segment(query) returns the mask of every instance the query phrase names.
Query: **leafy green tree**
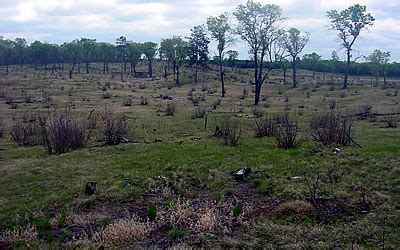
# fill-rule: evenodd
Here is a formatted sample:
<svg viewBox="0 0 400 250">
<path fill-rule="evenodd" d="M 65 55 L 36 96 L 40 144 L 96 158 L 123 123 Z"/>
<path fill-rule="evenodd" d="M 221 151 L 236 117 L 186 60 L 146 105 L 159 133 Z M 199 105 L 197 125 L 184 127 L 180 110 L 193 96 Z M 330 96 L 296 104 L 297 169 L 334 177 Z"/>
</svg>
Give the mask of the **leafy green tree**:
<svg viewBox="0 0 400 250">
<path fill-rule="evenodd" d="M 246 41 L 250 49 L 249 53 L 250 53 L 254 62 L 255 99 L 255 105 L 258 105 L 260 98 L 261 89 L 262 85 L 271 71 L 273 70 L 283 57 L 284 47 L 281 42 L 281 39 L 284 32 L 282 28 L 284 19 L 282 16 L 282 10 L 278 5 L 270 4 L 263 5 L 250 0 L 245 4 L 240 4 L 233 14 L 238 22 L 236 33 L 241 36 L 242 40 Z M 263 72 L 266 67 L 266 73 Z M 264 63 L 266 59 L 268 63 Z"/>
<path fill-rule="evenodd" d="M 331 81 L 333 81 L 333 78 L 335 74 L 337 66 L 339 61 L 339 57 L 337 53 L 337 51 L 333 50 L 331 56 L 330 64 L 331 72 Z"/>
<path fill-rule="evenodd" d="M 130 41 L 128 42 L 127 43 L 126 49 L 126 53 L 129 63 L 130 61 L 130 68 L 131 74 L 133 77 L 136 73 L 136 66 L 140 60 L 143 54 L 143 47 L 144 47 L 142 43 L 138 43 Z"/>
<path fill-rule="evenodd" d="M 220 16 L 214 17 L 207 17 L 207 26 L 208 30 L 211 34 L 211 37 L 218 42 L 217 48 L 218 52 L 218 57 L 220 76 L 222 93 L 222 97 L 225 97 L 225 88 L 224 79 L 225 71 L 223 68 L 224 51 L 230 44 L 233 40 L 231 34 L 231 28 L 227 14 L 221 14 Z"/>
<path fill-rule="evenodd" d="M 354 44 L 356 40 L 359 36 L 362 30 L 372 26 L 375 19 L 370 13 L 366 13 L 366 6 L 358 4 L 351 6 L 344 10 L 339 11 L 337 10 L 331 10 L 326 13 L 331 23 L 330 27 L 334 30 L 338 31 L 338 37 L 341 41 L 342 45 L 346 50 L 347 61 L 346 62 L 346 70 L 344 80 L 343 88 L 347 88 L 348 80 L 348 76 L 350 69 L 352 53 L 352 49 Z"/>
<path fill-rule="evenodd" d="M 26 38 L 16 38 L 14 42 L 14 47 L 15 55 L 20 66 L 20 70 L 22 71 L 22 66 L 26 57 L 27 53 L 26 54 L 27 48 L 27 41 L 24 39 Z"/>
<path fill-rule="evenodd" d="M 183 64 L 186 61 L 188 53 L 188 43 L 185 41 L 180 37 L 178 37 L 174 36 L 174 37 L 162 40 L 160 46 L 160 50 L 163 55 L 173 64 L 174 71 L 176 71 L 176 84 L 179 85 L 180 83 L 180 73 L 179 69 Z"/>
<path fill-rule="evenodd" d="M 109 66 L 108 68 L 108 63 L 110 62 L 113 57 L 115 53 L 115 46 L 112 44 L 105 42 L 101 42 L 97 44 L 97 49 L 99 57 L 103 63 L 103 74 L 105 74 L 107 70 L 108 73 Z"/>
<path fill-rule="evenodd" d="M 65 43 L 62 46 L 62 48 L 66 56 L 66 58 L 68 58 L 71 65 L 70 64 L 69 71 L 69 77 L 71 80 L 73 72 L 76 65 L 79 62 L 82 55 L 81 52 L 82 52 L 81 43 L 76 39 L 71 42 Z"/>
<path fill-rule="evenodd" d="M 147 42 L 143 43 L 143 53 L 145 56 L 148 62 L 148 73 L 151 78 L 153 75 L 153 71 L 152 64 L 155 58 L 157 52 L 157 48 L 158 44 L 153 42 Z"/>
<path fill-rule="evenodd" d="M 5 40 L 0 40 L 0 56 L 2 64 L 6 66 L 6 73 L 8 76 L 9 70 L 9 66 L 11 62 L 14 52 L 15 42 L 7 39 Z"/>
<path fill-rule="evenodd" d="M 292 87 L 295 88 L 297 87 L 297 83 L 296 68 L 297 70 L 296 59 L 297 57 L 302 51 L 309 40 L 309 34 L 307 33 L 303 35 L 302 36 L 299 30 L 295 28 L 290 28 L 284 36 L 283 38 L 286 49 L 292 59 L 292 76 L 293 80 Z"/>
<path fill-rule="evenodd" d="M 234 67 L 237 60 L 239 56 L 239 52 L 234 50 L 229 50 L 225 53 L 227 54 L 227 58 L 225 59 L 228 63 L 228 66 L 233 67 Z"/>
<path fill-rule="evenodd" d="M 126 70 L 126 61 L 127 55 L 126 51 L 127 47 L 127 41 L 126 37 L 122 36 L 121 36 L 116 39 L 116 46 L 117 58 L 119 59 L 120 63 L 120 71 L 121 81 L 123 78 L 123 65 L 125 65 L 125 72 Z"/>
<path fill-rule="evenodd" d="M 367 61 L 371 63 L 373 66 L 373 70 L 375 71 L 376 81 L 377 86 L 378 84 L 379 72 L 381 72 L 383 76 L 384 82 L 383 89 L 387 88 L 386 74 L 387 66 L 389 62 L 391 55 L 392 54 L 388 51 L 382 51 L 378 49 L 375 49 L 373 53 L 367 57 Z"/>
<path fill-rule="evenodd" d="M 195 26 L 195 27 L 191 29 L 191 34 L 188 38 L 188 49 L 187 51 L 189 59 L 189 66 L 194 67 L 194 82 L 197 83 L 198 81 L 198 66 L 206 66 L 208 59 L 208 45 L 210 42 L 206 35 L 206 30 L 204 25 Z"/>
<path fill-rule="evenodd" d="M 85 62 L 86 69 L 86 73 L 89 74 L 89 62 L 91 58 L 95 52 L 96 48 L 96 39 L 81 38 L 79 41 L 82 52 L 81 52 L 83 59 Z"/>
<path fill-rule="evenodd" d="M 314 52 L 310 54 L 305 54 L 302 59 L 304 64 L 308 65 L 308 67 L 312 69 L 313 75 L 313 79 L 315 79 L 316 72 L 319 64 L 320 64 L 321 60 L 321 56 L 318 54 Z"/>
</svg>

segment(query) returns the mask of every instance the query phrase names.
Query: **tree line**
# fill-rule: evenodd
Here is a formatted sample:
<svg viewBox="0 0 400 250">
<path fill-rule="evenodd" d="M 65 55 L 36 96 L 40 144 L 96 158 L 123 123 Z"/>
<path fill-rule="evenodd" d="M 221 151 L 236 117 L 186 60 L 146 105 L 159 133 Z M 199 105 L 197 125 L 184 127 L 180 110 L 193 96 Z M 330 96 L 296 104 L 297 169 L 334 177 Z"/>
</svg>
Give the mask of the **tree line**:
<svg viewBox="0 0 400 250">
<path fill-rule="evenodd" d="M 8 74 L 9 65 L 19 65 L 21 70 L 23 64 L 33 64 L 36 70 L 39 65 L 43 65 L 44 69 L 63 70 L 66 64 L 70 79 L 76 70 L 81 73 L 81 64 L 88 75 L 90 72 L 90 64 L 102 62 L 102 71 L 105 75 L 109 71 L 109 63 L 119 63 L 121 78 L 127 71 L 134 77 L 153 76 L 153 62 L 161 59 L 164 63 L 164 78 L 172 70 L 176 80 L 176 84 L 180 84 L 180 69 L 185 63 L 193 69 L 194 82 L 197 82 L 198 68 L 206 67 L 209 62 L 218 64 L 222 97 L 225 93 L 225 66 L 249 68 L 253 69 L 255 89 L 255 106 L 259 102 L 262 85 L 266 80 L 271 71 L 275 69 L 283 69 L 285 80 L 287 69 L 291 68 L 292 74 L 292 87 L 297 88 L 297 68 L 310 70 L 344 74 L 343 88 L 347 87 L 349 74 L 363 75 L 372 73 L 376 78 L 383 75 L 385 88 L 387 87 L 386 76 L 400 76 L 400 70 L 397 63 L 389 63 L 390 55 L 388 51 L 375 50 L 371 55 L 364 57 L 366 63 L 356 63 L 357 58 L 353 57 L 353 47 L 362 31 L 373 25 L 375 18 L 367 12 L 366 7 L 358 4 L 349 7 L 343 10 L 330 10 L 326 14 L 330 22 L 330 29 L 336 31 L 340 42 L 340 49 L 344 49 L 346 53 L 345 61 L 340 61 L 336 51 L 332 51 L 332 58 L 328 60 L 322 60 L 321 56 L 316 53 L 307 54 L 300 58 L 299 56 L 309 41 L 309 33 L 293 28 L 286 29 L 285 24 L 287 19 L 282 15 L 282 10 L 277 4 L 263 4 L 250 0 L 246 3 L 238 5 L 232 15 L 225 13 L 218 16 L 209 16 L 204 24 L 193 27 L 190 36 L 183 38 L 179 36 L 164 39 L 158 44 L 150 41 L 141 43 L 128 40 L 123 36 L 116 38 L 115 43 L 99 42 L 94 39 L 83 38 L 64 43 L 59 45 L 36 41 L 28 45 L 27 40 L 18 37 L 15 41 L 0 39 L 0 64 L 5 66 Z M 238 37 L 248 45 L 250 60 L 239 60 L 237 51 L 227 49 Z M 210 40 L 215 40 L 217 45 L 217 55 L 211 59 L 209 53 L 209 46 Z M 147 62 L 148 68 L 147 72 L 137 72 L 136 65 L 143 60 Z"/>
</svg>

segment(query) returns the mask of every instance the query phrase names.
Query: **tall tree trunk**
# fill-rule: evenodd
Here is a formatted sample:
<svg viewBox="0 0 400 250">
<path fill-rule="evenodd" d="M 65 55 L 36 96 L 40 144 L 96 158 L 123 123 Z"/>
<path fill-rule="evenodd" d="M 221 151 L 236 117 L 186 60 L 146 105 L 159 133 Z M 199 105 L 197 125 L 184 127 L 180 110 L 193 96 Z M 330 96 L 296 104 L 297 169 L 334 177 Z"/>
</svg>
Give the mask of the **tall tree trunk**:
<svg viewBox="0 0 400 250">
<path fill-rule="evenodd" d="M 148 63 L 148 73 L 151 78 L 153 75 L 153 74 L 152 70 L 153 72 L 152 67 L 152 60 L 149 60 Z"/>
<path fill-rule="evenodd" d="M 85 62 L 86 66 L 86 73 L 89 74 L 89 62 L 87 61 Z"/>
<path fill-rule="evenodd" d="M 345 74 L 343 88 L 346 89 L 348 84 L 348 77 L 350 69 L 350 65 L 351 53 L 350 48 L 347 48 L 347 58 Z"/>
<path fill-rule="evenodd" d="M 173 62 L 173 71 L 174 77 L 176 74 L 176 64 L 177 63 Z"/>
<path fill-rule="evenodd" d="M 103 74 L 107 73 L 106 72 L 106 60 L 104 60 L 103 63 Z"/>
<path fill-rule="evenodd" d="M 74 70 L 76 63 L 75 61 L 73 64 L 73 65 L 69 70 L 69 78 L 72 79 L 72 74 Z"/>
<path fill-rule="evenodd" d="M 296 70 L 296 60 L 297 59 L 293 58 L 292 65 L 292 76 L 293 80 L 292 78 L 293 83 L 292 87 L 295 88 L 297 87 Z"/>
<path fill-rule="evenodd" d="M 224 79 L 224 75 L 225 73 L 223 69 L 222 56 L 222 51 L 219 51 L 219 65 L 220 75 L 221 85 L 222 97 L 225 97 L 225 90 Z"/>
<path fill-rule="evenodd" d="M 255 100 L 254 105 L 258 105 L 259 101 L 259 94 L 257 94 L 258 90 L 258 64 L 257 59 L 258 61 L 257 52 L 259 51 L 254 51 L 254 80 L 256 89 L 255 90 Z"/>
<path fill-rule="evenodd" d="M 283 68 L 283 84 L 286 85 L 287 72 L 287 68 Z"/>
<path fill-rule="evenodd" d="M 81 63 L 79 61 L 78 64 L 78 74 L 82 73 L 80 71 L 80 67 Z"/>
<path fill-rule="evenodd" d="M 179 79 L 179 73 L 180 75 L 179 71 L 179 67 L 173 66 L 176 67 L 176 85 L 179 85 L 180 84 Z"/>
<path fill-rule="evenodd" d="M 198 76 L 198 65 L 196 62 L 195 67 L 195 72 L 194 76 L 195 76 L 194 82 L 197 83 L 198 81 L 197 74 Z"/>
<path fill-rule="evenodd" d="M 386 89 L 387 87 L 386 72 L 385 68 L 384 70 L 383 68 L 383 77 L 384 83 L 383 88 Z"/>
<path fill-rule="evenodd" d="M 9 71 L 9 66 L 7 62 L 6 67 L 6 75 L 8 75 Z"/>
</svg>

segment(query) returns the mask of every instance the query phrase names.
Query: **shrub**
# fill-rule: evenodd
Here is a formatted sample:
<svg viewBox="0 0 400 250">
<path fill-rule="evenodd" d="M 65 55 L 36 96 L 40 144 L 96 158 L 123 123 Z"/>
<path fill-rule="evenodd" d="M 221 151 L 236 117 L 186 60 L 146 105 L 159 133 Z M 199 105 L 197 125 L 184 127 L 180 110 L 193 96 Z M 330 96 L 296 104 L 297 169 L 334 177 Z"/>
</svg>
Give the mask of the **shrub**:
<svg viewBox="0 0 400 250">
<path fill-rule="evenodd" d="M 38 123 L 37 116 L 33 114 L 28 114 L 29 118 L 25 117 L 21 119 L 17 118 L 16 117 L 11 127 L 11 132 L 12 140 L 20 145 L 30 146 L 43 145 L 44 143 L 42 135 L 42 129 Z"/>
<path fill-rule="evenodd" d="M 274 134 L 274 126 L 275 122 L 274 119 L 268 117 L 268 115 L 264 116 L 266 117 L 261 117 L 255 120 L 256 127 L 255 128 L 256 137 L 262 137 L 267 136 L 267 137 L 275 135 Z"/>
<path fill-rule="evenodd" d="M 253 106 L 252 111 L 254 118 L 258 118 L 262 117 L 264 113 L 261 109 L 257 107 L 254 107 Z"/>
<path fill-rule="evenodd" d="M 103 139 L 107 145 L 116 145 L 126 140 L 125 138 L 128 134 L 129 130 L 129 127 L 126 121 L 126 116 L 122 113 L 114 114 L 114 113 L 111 108 L 108 108 L 103 112 L 102 117 L 102 131 Z"/>
<path fill-rule="evenodd" d="M 132 216 L 134 217 L 121 219 L 115 222 L 110 224 L 106 227 L 102 229 L 98 232 L 94 233 L 92 239 L 96 242 L 103 244 L 107 246 L 113 246 L 122 244 L 127 243 L 132 240 L 136 238 L 142 238 L 149 234 L 153 230 L 153 226 L 148 222 L 144 222 L 136 216 Z"/>
<path fill-rule="evenodd" d="M 131 106 L 132 104 L 132 100 L 134 99 L 130 96 L 128 96 L 128 97 L 124 99 L 123 104 L 123 106 Z"/>
<path fill-rule="evenodd" d="M 3 138 L 5 129 L 5 125 L 1 119 L 0 120 L 0 138 Z"/>
<path fill-rule="evenodd" d="M 336 106 L 336 99 L 335 101 L 334 99 L 330 101 L 329 104 L 329 109 L 333 109 L 332 110 L 336 108 L 337 104 Z"/>
<path fill-rule="evenodd" d="M 331 111 L 320 114 L 314 115 L 311 119 L 310 123 L 311 131 L 311 135 L 314 140 L 321 143 L 325 146 L 333 145 L 334 144 L 338 145 L 347 146 L 351 144 L 351 140 L 352 128 L 353 121 L 351 117 L 342 117 L 338 111 Z"/>
<path fill-rule="evenodd" d="M 168 102 L 166 107 L 165 114 L 166 112 L 166 116 L 173 116 L 175 112 L 175 103 L 171 102 Z"/>
<path fill-rule="evenodd" d="M 65 153 L 69 151 L 85 147 L 87 139 L 87 135 L 86 128 L 85 124 L 77 120 L 72 114 L 69 107 L 68 107 L 61 111 L 57 110 L 48 113 L 47 117 L 43 116 L 39 116 L 38 122 L 42 128 L 42 134 L 44 143 L 47 150 L 49 154 L 54 153 L 58 154 Z"/>
<path fill-rule="evenodd" d="M 149 220 L 154 221 L 156 219 L 157 213 L 157 207 L 153 205 L 152 205 L 148 207 L 147 210 L 147 215 L 149 219 Z"/>
<path fill-rule="evenodd" d="M 198 97 L 194 97 L 193 99 L 192 97 L 192 102 L 194 106 L 198 106 L 199 105 L 199 101 L 200 101 Z"/>
<path fill-rule="evenodd" d="M 143 105 L 148 105 L 149 102 L 148 101 L 147 97 L 141 96 L 140 104 Z"/>
<path fill-rule="evenodd" d="M 103 99 L 110 99 L 112 95 L 110 92 L 105 91 L 104 93 L 103 91 Z"/>
<path fill-rule="evenodd" d="M 200 108 L 197 108 L 193 109 L 192 115 L 192 119 L 203 118 L 205 114 L 205 110 Z"/>
<path fill-rule="evenodd" d="M 292 118 L 290 118 L 289 114 L 285 112 L 286 113 L 279 114 L 275 116 L 274 121 L 275 119 L 274 134 L 276 139 L 277 145 L 280 148 L 286 148 L 284 149 L 291 148 L 297 146 L 299 142 L 296 139 L 298 132 L 298 126 L 297 121 L 293 121 Z"/>
<path fill-rule="evenodd" d="M 216 121 L 215 135 L 220 138 L 222 138 L 225 145 L 234 146 L 236 146 L 240 138 L 242 131 L 242 129 L 240 125 L 240 122 L 231 115 L 226 116 L 222 117 Z"/>
<path fill-rule="evenodd" d="M 5 246 L 9 246 L 15 243 L 19 242 L 30 243 L 36 240 L 38 236 L 37 229 L 33 226 L 28 226 L 25 228 L 21 228 L 19 227 L 13 230 L 7 230 L 3 233 L 0 236 L 0 245 Z"/>
<path fill-rule="evenodd" d="M 283 203 L 279 205 L 275 211 L 275 212 L 278 216 L 282 216 L 294 214 L 304 215 L 305 213 L 313 211 L 314 209 L 313 205 L 311 203 L 303 201 L 289 201 Z"/>
</svg>

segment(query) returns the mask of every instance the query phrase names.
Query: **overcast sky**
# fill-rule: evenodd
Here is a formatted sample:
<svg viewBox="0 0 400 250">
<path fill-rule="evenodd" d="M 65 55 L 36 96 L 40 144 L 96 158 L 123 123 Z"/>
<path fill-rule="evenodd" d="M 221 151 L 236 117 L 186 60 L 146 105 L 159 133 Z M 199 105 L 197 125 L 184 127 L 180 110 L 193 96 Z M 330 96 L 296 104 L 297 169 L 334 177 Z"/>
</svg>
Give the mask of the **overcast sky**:
<svg viewBox="0 0 400 250">
<path fill-rule="evenodd" d="M 0 0 L 0 35 L 7 39 L 13 39 L 17 37 L 24 37 L 30 42 L 38 40 L 54 43 L 60 43 L 82 37 L 94 38 L 100 41 L 114 42 L 116 37 L 123 35 L 129 40 L 138 41 L 146 41 L 150 40 L 158 42 L 162 39 L 175 35 L 188 36 L 193 26 L 205 23 L 206 18 L 211 15 L 215 16 L 225 12 L 232 13 L 238 4 L 247 2 L 243 0 L 161 0 L 155 1 L 133 0 Z M 287 28 L 295 27 L 303 31 L 311 32 L 310 41 L 303 53 L 317 52 L 325 58 L 330 58 L 331 52 L 340 48 L 335 32 L 327 29 L 329 22 L 326 16 L 326 11 L 333 9 L 343 9 L 353 4 L 360 4 L 367 5 L 367 9 L 376 19 L 374 26 L 368 30 L 362 33 L 355 47 L 361 55 L 368 55 L 375 49 L 387 50 L 392 52 L 392 60 L 400 61 L 400 0 L 260 0 L 261 3 L 272 3 L 280 5 L 283 10 L 284 17 L 288 18 Z M 246 44 L 238 39 L 232 49 L 238 50 L 241 58 L 248 58 Z M 215 47 L 212 43 L 209 51 L 214 55 Z M 344 50 L 338 52 L 342 60 L 344 57 Z"/>
</svg>

